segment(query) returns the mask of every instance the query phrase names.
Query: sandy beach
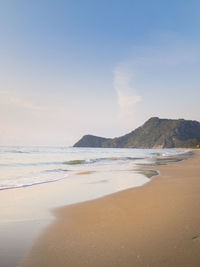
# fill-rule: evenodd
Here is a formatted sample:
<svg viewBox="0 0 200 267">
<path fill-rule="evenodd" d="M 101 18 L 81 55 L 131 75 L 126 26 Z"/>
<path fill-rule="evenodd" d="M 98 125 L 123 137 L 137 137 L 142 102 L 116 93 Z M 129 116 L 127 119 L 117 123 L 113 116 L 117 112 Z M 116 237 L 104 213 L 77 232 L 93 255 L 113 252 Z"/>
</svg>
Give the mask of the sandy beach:
<svg viewBox="0 0 200 267">
<path fill-rule="evenodd" d="M 200 80 L 200 1 L 189 1 L 79 0 L 38 0 L 0 0 L 1 22 L 0 122 L 0 267 L 200 267 L 200 92 L 199 88 Z"/>
<path fill-rule="evenodd" d="M 200 266 L 200 215 L 199 211 L 200 197 L 200 151 L 196 151 L 194 156 L 185 161 L 174 163 L 164 166 L 155 167 L 160 171 L 161 175 L 156 177 L 149 183 L 144 186 L 127 190 L 95 200 L 60 208 L 55 211 L 57 218 L 55 222 L 44 231 L 34 246 L 31 252 L 21 266 L 25 267 L 38 266 L 66 266 L 70 267 L 95 266 L 103 266 L 107 267 L 114 266 L 146 266 L 150 267 L 159 266 L 185 266 L 196 267 Z"/>
</svg>

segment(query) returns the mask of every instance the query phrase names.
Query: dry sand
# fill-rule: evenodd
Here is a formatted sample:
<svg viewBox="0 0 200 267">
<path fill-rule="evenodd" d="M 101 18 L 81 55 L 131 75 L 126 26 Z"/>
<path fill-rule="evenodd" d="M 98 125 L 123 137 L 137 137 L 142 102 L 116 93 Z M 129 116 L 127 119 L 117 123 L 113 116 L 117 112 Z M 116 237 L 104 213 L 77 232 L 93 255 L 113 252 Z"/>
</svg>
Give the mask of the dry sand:
<svg viewBox="0 0 200 267">
<path fill-rule="evenodd" d="M 63 266 L 72 267 L 109 267 L 116 266 L 125 267 L 129 266 L 160 267 L 176 267 L 181 266 L 196 267 L 200 267 L 200 151 L 196 151 L 193 157 L 185 161 L 170 164 L 166 166 L 155 167 L 161 172 L 161 175 L 154 178 L 152 182 L 144 186 L 128 190 L 99 199 L 79 204 L 69 206 L 56 210 L 57 218 L 56 222 L 47 228 L 33 248 L 29 256 L 22 265 L 28 267 L 52 266 L 57 267 Z"/>
</svg>

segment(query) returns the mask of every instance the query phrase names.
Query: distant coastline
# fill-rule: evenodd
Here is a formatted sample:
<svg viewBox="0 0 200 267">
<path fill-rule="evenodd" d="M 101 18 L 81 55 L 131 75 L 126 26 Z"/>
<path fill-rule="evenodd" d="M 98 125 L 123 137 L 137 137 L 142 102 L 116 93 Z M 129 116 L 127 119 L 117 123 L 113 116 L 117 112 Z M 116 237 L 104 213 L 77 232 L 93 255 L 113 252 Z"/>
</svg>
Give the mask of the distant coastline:
<svg viewBox="0 0 200 267">
<path fill-rule="evenodd" d="M 127 148 L 200 148 L 200 122 L 196 121 L 180 119 L 176 120 L 168 119 L 161 119 L 157 117 L 153 117 L 146 121 L 142 126 L 127 134 L 123 136 L 114 138 L 106 138 L 90 135 L 86 135 L 81 138 L 78 142 L 74 144 L 74 147 L 94 147 Z"/>
</svg>

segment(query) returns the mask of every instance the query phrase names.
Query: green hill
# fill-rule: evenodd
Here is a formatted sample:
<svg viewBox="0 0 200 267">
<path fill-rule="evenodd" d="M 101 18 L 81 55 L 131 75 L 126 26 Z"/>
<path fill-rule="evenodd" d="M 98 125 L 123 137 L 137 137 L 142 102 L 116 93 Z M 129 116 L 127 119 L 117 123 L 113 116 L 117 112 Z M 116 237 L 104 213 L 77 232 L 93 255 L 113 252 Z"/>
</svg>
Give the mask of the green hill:
<svg viewBox="0 0 200 267">
<path fill-rule="evenodd" d="M 129 133 L 123 136 L 111 139 L 99 137 L 91 135 L 86 135 L 81 138 L 73 147 L 99 147 L 122 148 L 172 148 L 176 147 L 185 148 L 198 147 L 200 144 L 200 123 L 196 121 L 180 119 L 176 120 L 166 119 L 160 119 L 156 117 L 151 118 L 140 127 Z"/>
<path fill-rule="evenodd" d="M 82 137 L 80 141 L 79 141 L 73 146 L 76 147 L 102 147 L 103 143 L 105 143 L 110 141 L 113 139 L 99 137 L 97 136 L 90 135 L 86 135 Z"/>
</svg>

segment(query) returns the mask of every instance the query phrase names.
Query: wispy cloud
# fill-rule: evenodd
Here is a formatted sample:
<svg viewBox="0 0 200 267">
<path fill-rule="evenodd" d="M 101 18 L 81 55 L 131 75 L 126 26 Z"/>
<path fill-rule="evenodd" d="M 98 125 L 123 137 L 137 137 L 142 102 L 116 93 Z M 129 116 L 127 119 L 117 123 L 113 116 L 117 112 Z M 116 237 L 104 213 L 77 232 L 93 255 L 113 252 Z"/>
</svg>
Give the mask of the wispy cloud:
<svg viewBox="0 0 200 267">
<path fill-rule="evenodd" d="M 190 86 L 189 81 L 193 76 L 195 80 L 195 71 L 199 66 L 199 62 L 200 54 L 197 46 L 175 38 L 169 35 L 168 39 L 163 37 L 163 40 L 158 40 L 156 44 L 152 44 L 147 46 L 133 46 L 128 58 L 125 59 L 115 67 L 114 72 L 113 84 L 117 94 L 117 99 L 119 107 L 119 117 L 122 122 L 132 122 L 136 116 L 136 108 L 139 102 L 142 102 L 139 108 L 142 106 L 144 111 L 149 114 L 150 112 L 155 114 L 159 111 L 153 109 L 157 105 L 151 105 L 151 111 L 149 108 L 149 98 L 153 101 L 153 96 L 156 96 L 162 100 L 163 94 L 164 92 L 166 99 L 169 99 L 165 92 L 170 92 L 171 94 L 178 94 L 182 91 L 186 92 Z M 160 113 L 164 110 L 163 106 L 159 113 Z M 195 90 L 194 84 L 192 84 L 193 90 Z M 182 82 L 184 78 L 186 82 Z"/>
<path fill-rule="evenodd" d="M 130 68 L 120 66 L 114 70 L 114 88 L 116 89 L 118 102 L 120 110 L 119 114 L 121 118 L 125 118 L 123 117 L 133 115 L 135 106 L 142 99 L 140 95 L 139 96 L 136 89 L 134 86 L 134 71 Z"/>
</svg>

